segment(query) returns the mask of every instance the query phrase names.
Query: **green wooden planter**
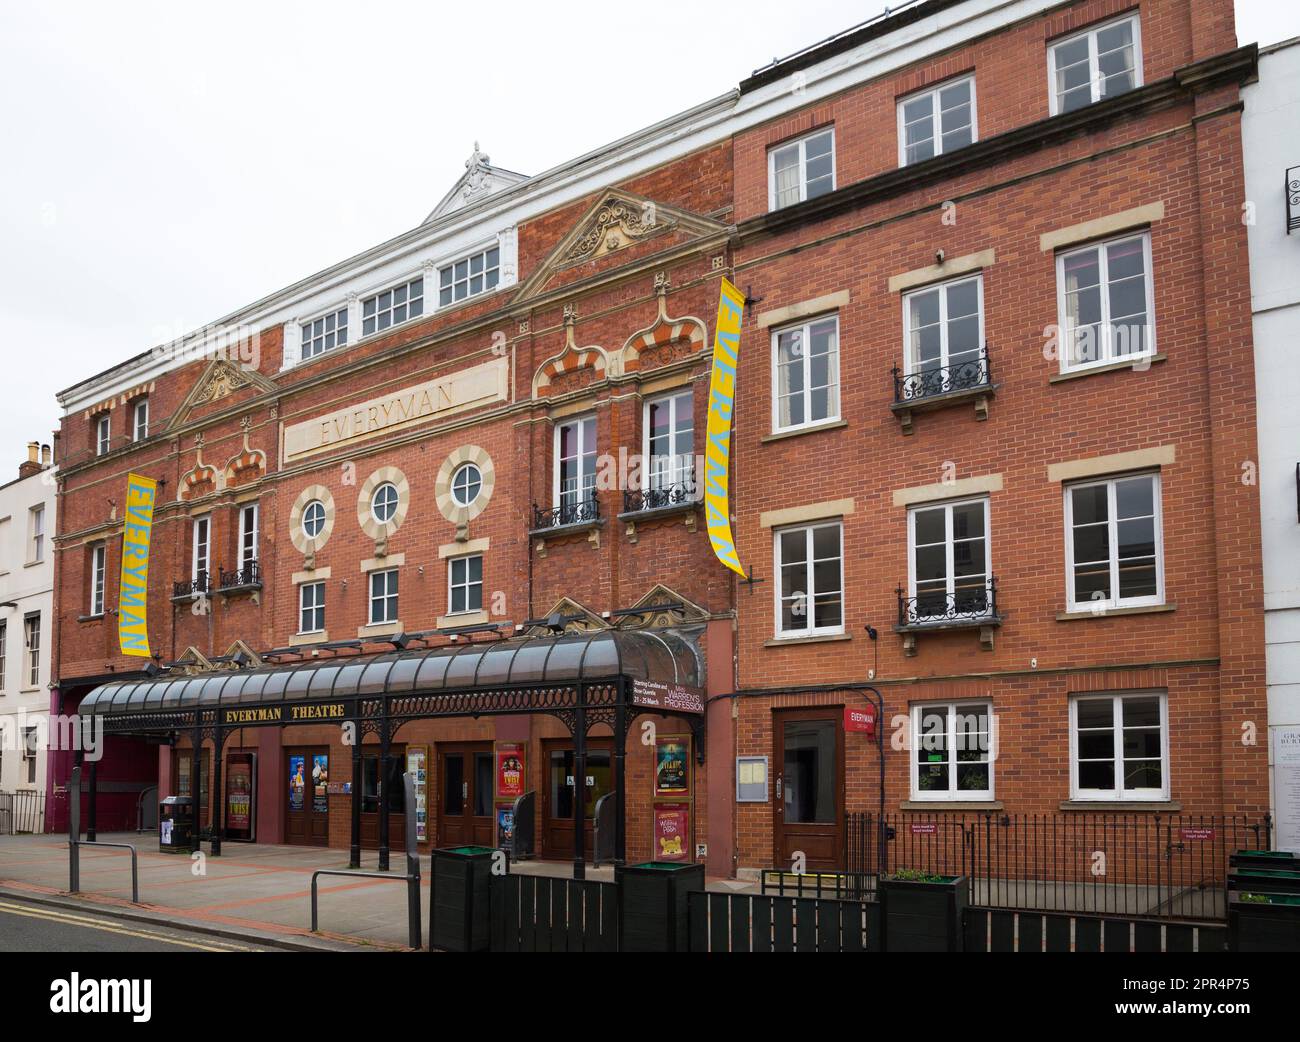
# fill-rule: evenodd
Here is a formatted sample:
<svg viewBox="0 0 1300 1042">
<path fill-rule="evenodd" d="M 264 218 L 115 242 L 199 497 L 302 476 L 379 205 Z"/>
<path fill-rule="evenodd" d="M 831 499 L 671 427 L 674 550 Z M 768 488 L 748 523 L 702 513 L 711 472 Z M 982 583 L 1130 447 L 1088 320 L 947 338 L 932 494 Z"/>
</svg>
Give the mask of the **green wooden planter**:
<svg viewBox="0 0 1300 1042">
<path fill-rule="evenodd" d="M 490 905 L 489 888 L 494 850 L 483 847 L 461 847 L 432 851 L 430 906 L 430 949 L 454 952 L 482 952 L 490 949 Z"/>
<path fill-rule="evenodd" d="M 1300 871 L 1300 857 L 1292 852 L 1284 851 L 1240 850 L 1230 855 L 1229 864 L 1231 869 L 1250 868 L 1290 871 Z"/>
<path fill-rule="evenodd" d="M 1300 950 L 1300 894 L 1277 894 L 1252 891 L 1229 891 L 1229 950 L 1244 952 L 1283 952 L 1294 953 Z"/>
<path fill-rule="evenodd" d="M 884 877 L 880 883 L 884 917 L 883 950 L 894 952 L 936 952 L 964 950 L 963 915 L 968 899 L 968 878 L 945 876 L 936 881 L 914 881 Z"/>
<path fill-rule="evenodd" d="M 1229 872 L 1228 881 L 1229 890 L 1240 892 L 1257 892 L 1281 894 L 1300 894 L 1300 871 L 1250 867 L 1235 867 Z"/>
<path fill-rule="evenodd" d="M 688 911 L 687 894 L 705 890 L 705 870 L 703 864 L 651 863 L 620 868 L 615 875 L 620 888 L 620 928 L 621 950 L 627 952 L 683 952 L 689 949 Z"/>
</svg>

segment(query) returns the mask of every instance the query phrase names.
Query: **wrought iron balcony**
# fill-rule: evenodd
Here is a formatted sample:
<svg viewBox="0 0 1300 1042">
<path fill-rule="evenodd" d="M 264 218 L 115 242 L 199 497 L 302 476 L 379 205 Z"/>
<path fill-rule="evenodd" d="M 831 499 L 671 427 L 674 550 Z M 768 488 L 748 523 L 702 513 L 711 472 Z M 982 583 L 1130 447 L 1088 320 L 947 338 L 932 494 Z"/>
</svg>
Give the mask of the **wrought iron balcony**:
<svg viewBox="0 0 1300 1042">
<path fill-rule="evenodd" d="M 1285 189 L 1286 199 L 1287 235 L 1293 230 L 1300 229 L 1300 166 L 1295 166 L 1286 171 Z"/>
<path fill-rule="evenodd" d="M 896 365 L 893 369 L 895 402 L 901 404 L 915 403 L 924 399 L 967 391 L 987 390 L 992 383 L 987 344 L 980 351 L 979 357 L 948 366 L 928 367 L 909 374 L 903 374 Z"/>
<path fill-rule="evenodd" d="M 211 577 L 209 571 L 199 571 L 192 579 L 173 583 L 173 599 L 190 598 L 209 594 L 211 587 Z"/>
<path fill-rule="evenodd" d="M 623 495 L 623 513 L 631 513 L 692 505 L 699 501 L 699 492 L 693 479 L 689 477 L 682 481 L 639 490 L 625 491 Z"/>
<path fill-rule="evenodd" d="M 241 568 L 230 571 L 221 568 L 219 574 L 219 591 L 225 591 L 262 588 L 262 580 L 259 561 L 253 560 L 244 564 Z"/>
<path fill-rule="evenodd" d="M 533 506 L 533 531 L 539 531 L 563 527 L 593 523 L 600 520 L 599 503 L 594 491 L 586 499 L 571 499 L 563 501 L 560 506 L 550 509 Z"/>
<path fill-rule="evenodd" d="M 930 627 L 987 626 L 999 622 L 996 605 L 996 579 L 990 575 L 985 586 L 957 591 L 951 594 L 939 591 L 909 597 L 903 588 L 898 588 L 898 629 L 903 630 Z"/>
</svg>

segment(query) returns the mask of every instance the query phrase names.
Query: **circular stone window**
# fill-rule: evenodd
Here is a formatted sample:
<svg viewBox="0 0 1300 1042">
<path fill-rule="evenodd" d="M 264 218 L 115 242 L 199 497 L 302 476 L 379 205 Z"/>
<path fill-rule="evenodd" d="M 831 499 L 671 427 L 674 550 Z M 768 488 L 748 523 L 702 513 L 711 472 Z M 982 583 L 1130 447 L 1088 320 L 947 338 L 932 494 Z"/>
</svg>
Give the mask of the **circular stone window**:
<svg viewBox="0 0 1300 1042">
<path fill-rule="evenodd" d="M 398 510 L 399 494 L 395 485 L 390 482 L 385 482 L 376 488 L 371 499 L 371 511 L 374 518 L 380 525 L 388 525 L 395 517 Z"/>
<path fill-rule="evenodd" d="M 302 530 L 309 540 L 316 540 L 325 529 L 326 521 L 326 508 L 320 500 L 313 500 L 303 509 L 302 522 Z"/>
<path fill-rule="evenodd" d="M 478 466 L 472 462 L 464 464 L 454 472 L 451 483 L 451 492 L 453 500 L 458 507 L 468 507 L 477 499 L 482 488 L 482 475 Z"/>
</svg>

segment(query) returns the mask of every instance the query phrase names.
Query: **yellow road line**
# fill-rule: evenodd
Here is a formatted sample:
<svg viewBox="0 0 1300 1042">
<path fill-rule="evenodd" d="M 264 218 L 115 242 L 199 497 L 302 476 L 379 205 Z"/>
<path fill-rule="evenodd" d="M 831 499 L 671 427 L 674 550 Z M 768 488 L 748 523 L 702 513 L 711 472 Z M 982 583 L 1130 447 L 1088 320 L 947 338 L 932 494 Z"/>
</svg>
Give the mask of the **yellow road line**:
<svg viewBox="0 0 1300 1042">
<path fill-rule="evenodd" d="M 251 951 L 255 949 L 236 945 L 224 945 L 219 942 L 204 944 L 172 938 L 163 935 L 128 929 L 107 923 L 102 920 L 44 909 L 34 909 L 28 906 L 0 903 L 0 912 L 25 917 L 39 919 L 111 933 L 212 952 Z"/>
</svg>

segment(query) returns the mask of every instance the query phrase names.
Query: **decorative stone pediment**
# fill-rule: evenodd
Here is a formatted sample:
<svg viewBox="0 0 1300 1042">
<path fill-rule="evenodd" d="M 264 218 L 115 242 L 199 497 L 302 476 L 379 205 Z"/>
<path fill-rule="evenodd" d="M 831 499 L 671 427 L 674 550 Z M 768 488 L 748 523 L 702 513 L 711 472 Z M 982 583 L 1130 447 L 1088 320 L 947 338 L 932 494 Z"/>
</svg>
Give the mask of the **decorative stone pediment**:
<svg viewBox="0 0 1300 1042">
<path fill-rule="evenodd" d="M 650 591 L 632 606 L 638 614 L 624 614 L 617 624 L 617 628 L 624 629 L 670 628 L 709 620 L 710 614 L 706 609 L 662 584 L 656 584 Z"/>
<path fill-rule="evenodd" d="M 255 369 L 248 368 L 224 358 L 213 358 L 173 417 L 168 429 L 178 427 L 187 421 L 191 412 L 196 408 L 217 403 L 247 390 L 257 394 L 279 390 L 274 383 Z"/>
<path fill-rule="evenodd" d="M 517 299 L 524 300 L 540 294 L 554 275 L 564 270 L 619 251 L 658 236 L 679 233 L 692 238 L 714 236 L 727 231 L 727 226 L 711 219 L 617 188 L 608 188 L 601 193 L 597 201 L 554 248 L 543 263 L 523 285 Z"/>
<path fill-rule="evenodd" d="M 490 164 L 490 157 L 480 150 L 478 142 L 474 142 L 474 152 L 465 163 L 466 171 L 423 222 L 426 224 L 471 205 L 484 198 L 526 180 L 528 176 Z"/>
<path fill-rule="evenodd" d="M 216 668 L 208 658 L 194 646 L 189 646 L 172 665 L 172 673 L 179 672 L 186 676 L 195 676 L 213 672 Z"/>
<path fill-rule="evenodd" d="M 598 614 L 567 597 L 563 597 L 547 612 L 539 617 L 543 619 L 556 618 L 560 620 L 565 632 L 592 632 L 610 628 L 609 623 Z M 550 633 L 549 627 L 544 626 L 535 626 L 530 628 L 530 633 L 536 635 Z"/>
</svg>

